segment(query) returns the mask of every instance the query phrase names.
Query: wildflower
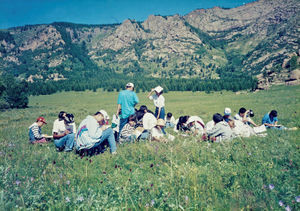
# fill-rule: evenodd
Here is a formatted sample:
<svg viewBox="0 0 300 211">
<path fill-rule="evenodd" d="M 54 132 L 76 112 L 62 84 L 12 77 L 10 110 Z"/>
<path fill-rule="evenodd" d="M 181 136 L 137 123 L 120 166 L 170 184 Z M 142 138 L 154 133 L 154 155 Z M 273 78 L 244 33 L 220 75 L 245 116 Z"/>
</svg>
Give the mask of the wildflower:
<svg viewBox="0 0 300 211">
<path fill-rule="evenodd" d="M 132 172 L 132 169 L 128 170 L 131 172 Z"/>
<path fill-rule="evenodd" d="M 15 182 L 18 187 L 21 183 L 21 181 L 20 180 L 16 180 Z"/>
<path fill-rule="evenodd" d="M 30 181 L 33 182 L 34 180 L 33 176 L 32 178 L 31 176 Z"/>
<path fill-rule="evenodd" d="M 152 207 L 155 203 L 155 201 L 153 200 L 151 200 L 151 205 Z"/>
<path fill-rule="evenodd" d="M 189 200 L 188 196 L 185 196 L 185 201 L 188 201 Z"/>
<path fill-rule="evenodd" d="M 285 209 L 287 211 L 291 211 L 291 210 L 290 206 L 286 206 Z"/>
<path fill-rule="evenodd" d="M 151 168 L 155 165 L 151 164 L 150 167 Z"/>
<path fill-rule="evenodd" d="M 46 173 L 45 169 L 43 172 L 43 175 L 47 174 Z"/>
<path fill-rule="evenodd" d="M 55 184 L 57 184 L 57 181 L 55 180 L 52 182 Z"/>
<path fill-rule="evenodd" d="M 70 181 L 68 179 L 66 182 L 67 185 L 70 185 Z"/>
<path fill-rule="evenodd" d="M 53 165 L 57 164 L 56 163 L 55 159 L 54 161 L 53 159 Z"/>
<path fill-rule="evenodd" d="M 151 184 L 151 187 L 153 187 L 153 184 Z"/>
<path fill-rule="evenodd" d="M 65 198 L 65 199 L 68 204 L 70 202 L 70 198 L 68 197 Z"/>
<path fill-rule="evenodd" d="M 284 203 L 282 201 L 279 201 L 279 206 L 282 206 L 280 207 L 284 206 Z"/>
<path fill-rule="evenodd" d="M 103 174 L 106 174 L 106 171 L 103 171 Z"/>
<path fill-rule="evenodd" d="M 251 156 L 253 154 L 249 152 L 248 155 Z"/>
<path fill-rule="evenodd" d="M 148 202 L 145 206 L 145 207 L 149 207 L 149 206 Z"/>
<path fill-rule="evenodd" d="M 78 201 L 82 202 L 84 199 L 82 196 L 80 196 L 77 198 L 77 202 Z"/>
<path fill-rule="evenodd" d="M 151 190 L 147 189 L 147 193 L 148 192 Z"/>
<path fill-rule="evenodd" d="M 62 173 L 58 176 L 60 176 L 61 179 L 63 177 Z"/>
<path fill-rule="evenodd" d="M 272 190 L 273 190 L 275 186 L 273 184 L 269 184 L 269 189 Z"/>
<path fill-rule="evenodd" d="M 89 162 L 91 163 L 92 161 L 90 158 Z"/>
<path fill-rule="evenodd" d="M 117 164 L 116 166 L 115 164 L 115 168 L 118 168 Z"/>
<path fill-rule="evenodd" d="M 100 183 L 102 184 L 103 182 L 101 179 Z"/>
<path fill-rule="evenodd" d="M 300 196 L 298 196 L 296 197 L 295 198 L 298 203 L 300 202 Z"/>
</svg>

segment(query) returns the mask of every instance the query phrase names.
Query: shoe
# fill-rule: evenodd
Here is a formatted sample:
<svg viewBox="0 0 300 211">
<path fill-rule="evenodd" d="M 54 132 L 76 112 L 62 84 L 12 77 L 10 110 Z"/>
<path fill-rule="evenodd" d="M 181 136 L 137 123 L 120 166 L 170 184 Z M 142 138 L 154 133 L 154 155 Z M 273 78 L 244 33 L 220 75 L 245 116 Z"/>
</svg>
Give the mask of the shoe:
<svg viewBox="0 0 300 211">
<path fill-rule="evenodd" d="M 110 154 L 115 155 L 117 154 L 117 151 L 115 151 Z"/>
</svg>

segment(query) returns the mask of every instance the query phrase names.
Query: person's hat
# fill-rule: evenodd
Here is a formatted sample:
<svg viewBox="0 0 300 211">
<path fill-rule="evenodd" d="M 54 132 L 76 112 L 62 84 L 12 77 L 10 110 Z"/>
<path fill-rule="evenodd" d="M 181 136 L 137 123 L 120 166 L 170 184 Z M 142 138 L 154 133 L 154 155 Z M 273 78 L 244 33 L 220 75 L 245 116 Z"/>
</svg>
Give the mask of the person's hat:
<svg viewBox="0 0 300 211">
<path fill-rule="evenodd" d="M 159 126 L 165 126 L 165 121 L 162 119 L 158 119 L 156 125 Z"/>
<path fill-rule="evenodd" d="M 134 88 L 134 84 L 130 82 L 126 84 L 126 87 L 130 87 Z"/>
<path fill-rule="evenodd" d="M 43 122 L 44 124 L 48 124 L 47 123 L 44 117 L 38 117 L 37 120 L 37 122 Z"/>
<path fill-rule="evenodd" d="M 225 108 L 224 113 L 224 115 L 228 115 L 227 116 L 231 115 L 231 109 L 229 108 Z"/>
<path fill-rule="evenodd" d="M 105 120 L 111 119 L 110 118 L 106 111 L 104 110 L 100 110 L 99 112 L 103 115 Z"/>
<path fill-rule="evenodd" d="M 155 87 L 154 89 L 157 93 L 161 93 L 163 90 L 164 89 L 160 86 Z"/>
</svg>

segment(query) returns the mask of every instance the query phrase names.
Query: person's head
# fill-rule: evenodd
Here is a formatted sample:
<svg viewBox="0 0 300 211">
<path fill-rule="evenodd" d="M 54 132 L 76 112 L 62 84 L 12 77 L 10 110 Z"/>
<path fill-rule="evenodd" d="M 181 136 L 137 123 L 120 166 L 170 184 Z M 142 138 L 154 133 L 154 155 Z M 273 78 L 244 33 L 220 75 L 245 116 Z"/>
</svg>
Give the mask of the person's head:
<svg viewBox="0 0 300 211">
<path fill-rule="evenodd" d="M 74 123 L 74 115 L 72 114 L 67 113 L 64 119 L 65 123 L 65 124 L 69 124 Z"/>
<path fill-rule="evenodd" d="M 227 108 L 224 109 L 224 115 L 227 119 L 231 114 L 231 109 L 227 107 Z"/>
<path fill-rule="evenodd" d="M 167 113 L 167 117 L 169 120 L 172 116 L 172 113 L 168 112 L 170 113 Z"/>
<path fill-rule="evenodd" d="M 58 115 L 58 117 L 60 121 L 65 119 L 65 117 L 67 113 L 64 111 L 60 111 Z"/>
<path fill-rule="evenodd" d="M 276 110 L 272 110 L 269 114 L 270 118 L 278 117 L 277 116 L 277 111 Z"/>
<path fill-rule="evenodd" d="M 234 120 L 230 119 L 228 121 L 228 125 L 229 125 L 231 129 L 235 128 L 235 124 Z"/>
<path fill-rule="evenodd" d="M 185 131 L 189 129 L 187 127 L 186 124 L 187 120 L 188 122 L 189 116 L 180 116 L 176 127 L 177 127 L 177 130 L 181 130 Z"/>
<path fill-rule="evenodd" d="M 129 90 L 133 91 L 134 89 L 134 84 L 130 82 L 126 84 L 126 89 Z"/>
<path fill-rule="evenodd" d="M 136 124 L 136 120 L 137 118 L 135 114 L 134 115 L 130 115 L 128 119 L 128 123 L 132 126 L 134 126 Z"/>
<path fill-rule="evenodd" d="M 97 112 L 94 114 L 94 117 L 96 120 L 100 125 L 104 125 L 108 123 L 109 117 L 106 111 L 105 110 L 101 110 Z"/>
<path fill-rule="evenodd" d="M 245 117 L 244 116 L 247 110 L 243 107 L 239 109 L 239 114 L 241 117 Z"/>
<path fill-rule="evenodd" d="M 144 113 L 146 113 L 148 109 L 146 105 L 142 105 L 141 107 L 140 105 L 139 111 L 144 111 Z"/>
<path fill-rule="evenodd" d="M 213 120 L 215 123 L 216 124 L 222 121 L 223 121 L 223 116 L 221 114 L 217 113 L 213 115 Z"/>
<path fill-rule="evenodd" d="M 154 88 L 154 90 L 156 94 L 156 95 L 160 96 L 159 95 L 163 94 L 163 88 L 160 86 L 158 86 Z"/>
<path fill-rule="evenodd" d="M 157 122 L 156 126 L 160 128 L 163 128 L 165 125 L 165 121 L 162 119 L 158 119 Z"/>
<path fill-rule="evenodd" d="M 44 117 L 38 117 L 36 121 L 39 127 L 41 127 L 45 124 L 47 124 L 46 121 Z"/>
</svg>

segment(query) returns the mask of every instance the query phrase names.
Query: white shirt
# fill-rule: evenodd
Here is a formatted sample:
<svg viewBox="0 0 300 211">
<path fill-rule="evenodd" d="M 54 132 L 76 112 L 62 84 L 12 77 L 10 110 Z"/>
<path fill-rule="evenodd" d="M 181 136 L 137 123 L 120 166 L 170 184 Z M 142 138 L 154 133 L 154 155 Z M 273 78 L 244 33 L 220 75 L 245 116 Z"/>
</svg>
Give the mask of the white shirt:
<svg viewBox="0 0 300 211">
<path fill-rule="evenodd" d="M 154 137 L 159 138 L 164 136 L 163 132 L 161 131 L 163 130 L 158 129 L 160 128 L 155 127 L 151 129 L 151 136 Z"/>
<path fill-rule="evenodd" d="M 242 117 L 237 113 L 234 117 L 235 120 L 243 121 L 243 117 Z M 248 122 L 251 121 L 251 118 L 247 116 L 246 119 Z M 247 124 L 246 122 L 245 124 Z"/>
<path fill-rule="evenodd" d="M 169 122 L 174 124 L 175 126 L 176 123 L 176 121 L 173 115 L 169 120 L 166 115 L 165 119 L 165 122 Z"/>
<path fill-rule="evenodd" d="M 158 96 L 155 94 L 149 97 L 150 100 L 153 100 L 155 106 L 159 108 L 165 107 L 165 99 L 162 95 Z"/>
<path fill-rule="evenodd" d="M 58 119 L 56 119 L 53 124 L 53 128 L 52 133 L 58 133 L 56 134 L 60 135 L 64 133 L 66 129 L 66 124 L 65 126 L 64 120 L 61 120 L 61 121 Z"/>
</svg>

